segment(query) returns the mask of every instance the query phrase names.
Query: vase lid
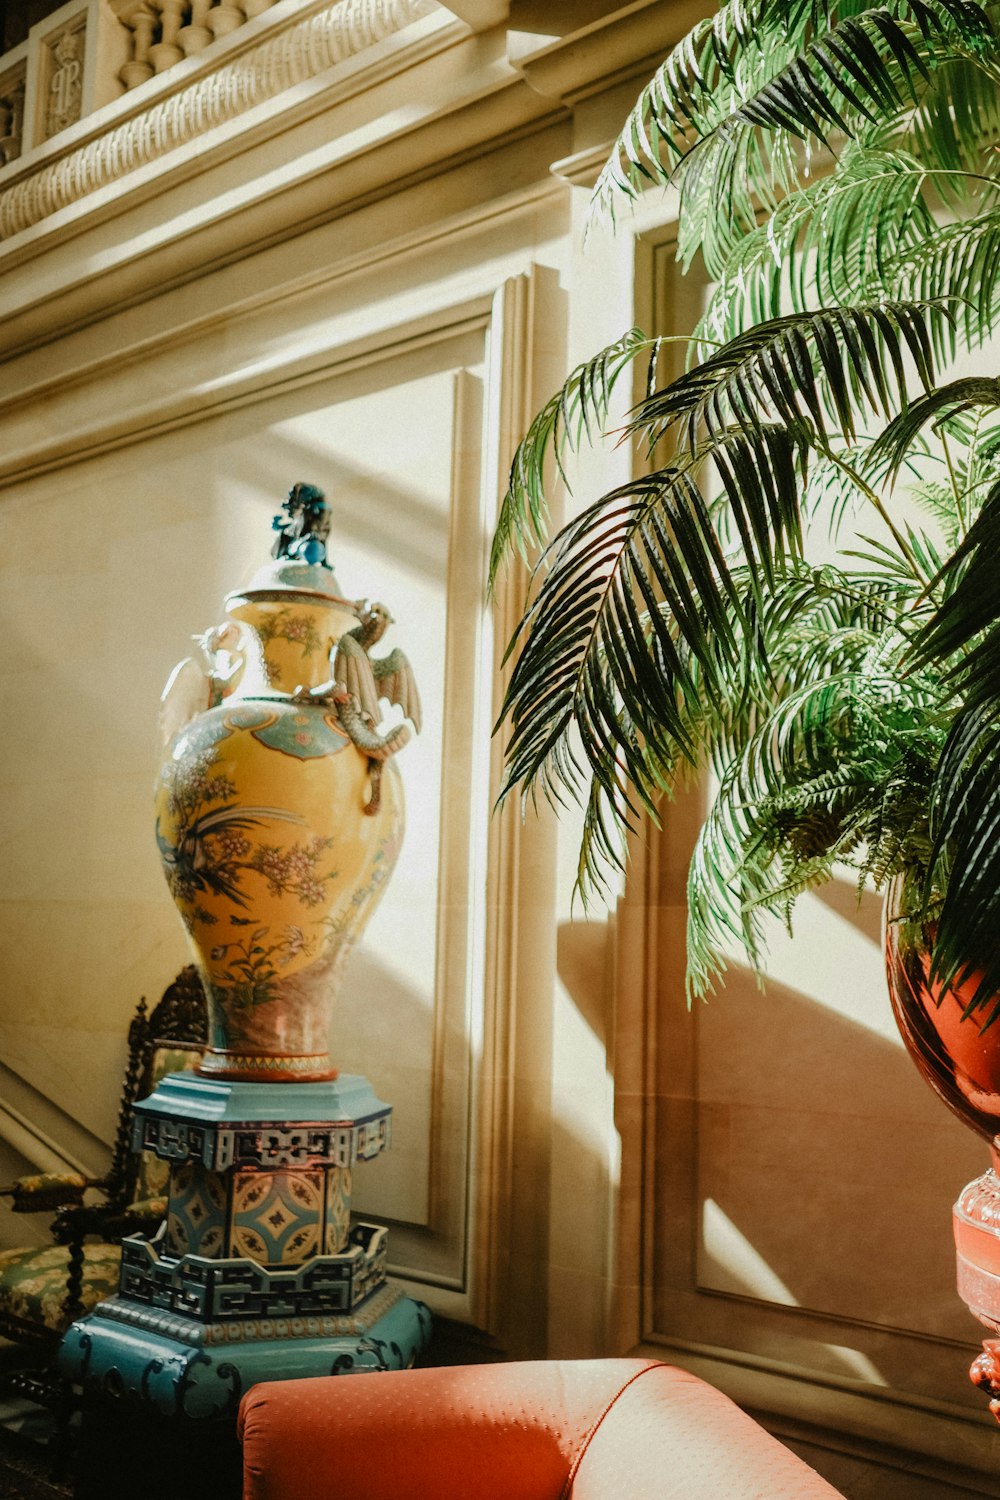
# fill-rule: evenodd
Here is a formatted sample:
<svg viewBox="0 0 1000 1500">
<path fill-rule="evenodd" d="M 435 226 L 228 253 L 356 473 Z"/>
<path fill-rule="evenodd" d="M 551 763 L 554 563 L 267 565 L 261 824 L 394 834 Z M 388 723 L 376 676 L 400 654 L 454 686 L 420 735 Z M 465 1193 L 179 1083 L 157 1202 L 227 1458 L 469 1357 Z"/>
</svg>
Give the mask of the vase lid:
<svg viewBox="0 0 1000 1500">
<path fill-rule="evenodd" d="M 228 596 L 227 602 L 267 594 L 314 594 L 354 609 L 353 601 L 345 599 L 335 574 L 327 559 L 326 544 L 330 529 L 331 512 L 323 491 L 314 485 L 299 482 L 293 485 L 278 514 L 272 518 L 272 528 L 279 533 L 273 547 L 270 561 L 258 569 L 247 586 Z"/>
</svg>

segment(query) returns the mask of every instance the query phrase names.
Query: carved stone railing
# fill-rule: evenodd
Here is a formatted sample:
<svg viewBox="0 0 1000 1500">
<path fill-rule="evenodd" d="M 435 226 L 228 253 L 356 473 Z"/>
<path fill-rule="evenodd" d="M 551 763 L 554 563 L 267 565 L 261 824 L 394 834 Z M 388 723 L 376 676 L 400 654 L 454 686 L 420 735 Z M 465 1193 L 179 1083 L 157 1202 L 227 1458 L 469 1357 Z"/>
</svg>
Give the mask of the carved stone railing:
<svg viewBox="0 0 1000 1500">
<path fill-rule="evenodd" d="M 215 0 L 111 0 L 112 8 L 129 33 L 128 43 L 129 55 L 119 70 L 118 76 L 126 91 L 167 70 L 186 57 L 198 54 L 214 41 L 230 34 L 250 19 L 270 8 L 275 0 Z"/>
<path fill-rule="evenodd" d="M 0 58 L 0 167 L 80 120 L 96 109 L 229 34 L 274 4 L 273 0 L 135 0 L 72 0 L 31 28 L 27 41 Z"/>
<path fill-rule="evenodd" d="M 235 56 L 222 40 L 252 16 L 271 8 L 271 0 L 110 0 L 85 0 L 77 7 L 72 1 L 30 31 L 28 42 L 0 59 L 0 239 L 7 239 L 53 213 L 339 63 L 437 9 L 436 0 L 336 0 L 322 8 L 304 2 L 301 15 L 284 3 L 282 22 L 264 26 L 259 42 L 237 47 Z M 188 78 L 179 73 L 176 88 L 152 86 L 148 104 L 117 97 L 219 42 L 218 67 L 199 66 Z M 36 152 L 64 129 L 117 98 L 120 107 L 105 112 L 101 128 L 79 145 Z M 32 151 L 20 173 L 15 158 Z"/>
</svg>

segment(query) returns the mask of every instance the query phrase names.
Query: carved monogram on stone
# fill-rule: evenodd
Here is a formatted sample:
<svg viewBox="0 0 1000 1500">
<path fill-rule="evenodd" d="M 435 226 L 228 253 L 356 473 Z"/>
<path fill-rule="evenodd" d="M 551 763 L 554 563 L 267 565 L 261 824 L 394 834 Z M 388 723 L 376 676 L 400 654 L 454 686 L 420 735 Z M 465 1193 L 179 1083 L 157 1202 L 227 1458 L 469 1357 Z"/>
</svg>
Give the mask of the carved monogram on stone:
<svg viewBox="0 0 1000 1500">
<path fill-rule="evenodd" d="M 64 31 L 50 48 L 55 66 L 50 78 L 44 134 L 49 137 L 75 123 L 81 117 L 85 30 L 79 29 Z"/>
</svg>

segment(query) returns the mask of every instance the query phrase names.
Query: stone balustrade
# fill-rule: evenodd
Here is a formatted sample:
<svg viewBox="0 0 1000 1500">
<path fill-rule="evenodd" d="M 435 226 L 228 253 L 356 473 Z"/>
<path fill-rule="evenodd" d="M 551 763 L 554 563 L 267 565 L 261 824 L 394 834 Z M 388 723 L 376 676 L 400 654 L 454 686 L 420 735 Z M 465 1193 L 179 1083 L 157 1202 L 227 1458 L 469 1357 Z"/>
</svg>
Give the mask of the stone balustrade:
<svg viewBox="0 0 1000 1500">
<path fill-rule="evenodd" d="M 27 41 L 0 57 L 0 170 L 108 103 L 207 49 L 274 5 L 277 0 L 72 0 L 31 28 Z"/>
<path fill-rule="evenodd" d="M 275 0 L 72 0 L 31 29 L 27 42 L 0 58 L 0 240 L 7 239 L 64 207 L 364 49 L 437 8 L 434 0 L 285 0 L 242 46 L 225 45 L 231 34 L 277 4 Z M 62 143 L 57 137 L 102 108 L 103 116 L 89 135 L 75 131 Z M 197 54 L 217 45 L 219 59 L 213 67 L 207 57 L 190 66 Z M 188 67 L 158 87 L 159 77 L 190 59 Z M 128 97 L 147 83 L 146 98 Z"/>
<path fill-rule="evenodd" d="M 241 5 L 232 0 L 137 0 L 113 0 L 113 8 L 129 34 L 129 55 L 117 74 L 126 91 L 167 70 L 183 59 L 200 53 L 214 41 L 229 35 L 242 25 L 274 4 L 276 0 L 244 0 Z"/>
</svg>

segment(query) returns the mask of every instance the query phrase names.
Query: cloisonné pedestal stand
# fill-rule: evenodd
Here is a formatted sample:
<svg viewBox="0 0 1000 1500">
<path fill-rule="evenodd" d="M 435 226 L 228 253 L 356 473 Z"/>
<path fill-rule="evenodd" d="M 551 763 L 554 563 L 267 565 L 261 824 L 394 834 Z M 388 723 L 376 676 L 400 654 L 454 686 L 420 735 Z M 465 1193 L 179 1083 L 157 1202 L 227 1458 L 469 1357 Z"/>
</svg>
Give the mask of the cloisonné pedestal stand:
<svg viewBox="0 0 1000 1500">
<path fill-rule="evenodd" d="M 430 1314 L 386 1278 L 386 1229 L 350 1219 L 351 1171 L 356 1162 L 375 1158 L 388 1144 L 391 1112 L 360 1075 L 313 1083 L 281 1084 L 233 1082 L 183 1073 L 170 1075 L 135 1110 L 135 1144 L 170 1162 L 168 1218 L 153 1241 L 135 1235 L 123 1242 L 119 1293 L 70 1326 L 60 1353 L 60 1371 L 89 1396 L 128 1396 L 162 1415 L 209 1420 L 234 1413 L 243 1392 L 259 1380 L 408 1367 L 429 1336 Z"/>
</svg>

